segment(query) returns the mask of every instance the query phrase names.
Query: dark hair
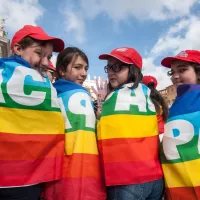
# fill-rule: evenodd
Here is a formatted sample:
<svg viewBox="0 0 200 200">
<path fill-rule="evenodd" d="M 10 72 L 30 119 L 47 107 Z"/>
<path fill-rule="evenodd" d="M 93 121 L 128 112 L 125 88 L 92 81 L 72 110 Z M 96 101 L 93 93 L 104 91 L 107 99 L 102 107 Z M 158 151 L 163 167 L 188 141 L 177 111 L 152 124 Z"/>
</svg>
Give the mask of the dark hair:
<svg viewBox="0 0 200 200">
<path fill-rule="evenodd" d="M 164 99 L 157 89 L 154 88 L 154 83 L 152 82 L 147 85 L 150 90 L 151 90 L 150 97 L 152 101 L 155 106 L 156 110 L 156 112 L 161 114 L 162 112 L 162 116 L 165 123 L 166 122 L 168 118 L 168 107 Z"/>
<path fill-rule="evenodd" d="M 57 57 L 56 67 L 57 77 L 58 75 L 57 79 L 60 78 L 62 78 L 60 74 L 60 71 L 65 71 L 67 70 L 67 66 L 70 64 L 74 57 L 75 59 L 76 60 L 79 55 L 87 64 L 88 66 L 89 64 L 88 57 L 86 55 L 83 51 L 76 47 L 68 47 L 63 50 L 63 51 L 59 53 Z"/>
<path fill-rule="evenodd" d="M 191 63 L 191 65 L 192 65 L 194 69 L 196 74 L 200 74 L 200 64 L 196 63 Z M 200 78 L 197 78 L 197 83 L 200 84 Z"/>
<path fill-rule="evenodd" d="M 141 81 L 143 77 L 142 73 L 140 67 L 139 69 L 136 65 L 132 64 L 134 65 L 128 65 L 129 69 L 129 72 L 127 81 L 124 83 L 122 84 L 132 83 L 134 84 L 129 88 L 132 89 L 136 89 Z M 108 83 L 108 89 L 109 93 L 105 96 L 107 97 L 108 94 L 114 90 L 117 90 L 113 88 L 112 87 L 110 83 Z M 123 85 L 120 85 L 117 89 L 121 87 Z"/>
<path fill-rule="evenodd" d="M 31 37 L 28 36 L 24 38 L 19 42 L 17 43 L 22 47 L 20 48 L 25 49 L 30 46 L 36 42 L 40 44 L 41 46 L 45 46 L 49 41 L 43 41 L 31 38 Z"/>
</svg>

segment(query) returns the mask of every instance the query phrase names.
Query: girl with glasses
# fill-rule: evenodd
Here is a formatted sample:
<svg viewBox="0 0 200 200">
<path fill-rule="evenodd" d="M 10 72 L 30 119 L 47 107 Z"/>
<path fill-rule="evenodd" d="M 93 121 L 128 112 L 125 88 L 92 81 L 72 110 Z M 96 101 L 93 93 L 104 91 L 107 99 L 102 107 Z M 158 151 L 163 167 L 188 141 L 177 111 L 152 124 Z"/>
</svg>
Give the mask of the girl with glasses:
<svg viewBox="0 0 200 200">
<path fill-rule="evenodd" d="M 141 71 L 142 67 L 142 58 L 138 52 L 135 49 L 127 47 L 123 47 L 112 50 L 110 54 L 103 54 L 99 56 L 100 59 L 108 61 L 104 69 L 108 76 L 110 93 L 108 93 L 104 103 L 103 102 L 101 117 L 97 129 L 98 145 L 101 157 L 101 163 L 102 163 L 107 190 L 108 200 L 118 199 L 123 200 L 150 199 L 157 200 L 161 199 L 163 191 L 163 183 L 161 166 L 158 157 L 158 147 L 159 143 L 158 128 L 155 107 L 150 98 L 150 90 L 144 85 L 140 83 L 142 79 L 142 75 Z"/>
</svg>

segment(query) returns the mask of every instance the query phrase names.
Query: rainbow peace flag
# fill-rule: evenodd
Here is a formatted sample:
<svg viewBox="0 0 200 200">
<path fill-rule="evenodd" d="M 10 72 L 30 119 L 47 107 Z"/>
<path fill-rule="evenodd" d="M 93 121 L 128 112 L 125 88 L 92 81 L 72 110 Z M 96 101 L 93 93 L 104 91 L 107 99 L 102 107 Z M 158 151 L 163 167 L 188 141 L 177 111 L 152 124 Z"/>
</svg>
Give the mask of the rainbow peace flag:
<svg viewBox="0 0 200 200">
<path fill-rule="evenodd" d="M 66 125 L 65 134 L 65 154 L 63 172 L 63 178 L 62 180 L 48 185 L 46 189 L 45 194 L 47 200 L 106 200 L 105 187 L 102 171 L 100 165 L 100 160 L 97 145 L 95 130 L 95 125 L 96 121 L 94 111 L 91 103 L 91 99 L 87 91 L 87 90 L 75 83 L 66 80 L 60 79 L 55 82 L 54 85 L 58 93 L 58 97 L 62 99 Z"/>
<path fill-rule="evenodd" d="M 133 84 L 131 83 L 125 85 L 121 88 L 111 93 L 103 104 L 101 117 L 98 126 L 98 144 L 99 148 L 107 186 L 120 185 L 137 184 L 160 179 L 162 176 L 161 166 L 158 159 L 158 147 L 159 143 L 157 117 L 156 117 L 155 108 L 150 99 L 150 90 L 145 85 L 139 84 L 138 89 L 132 89 L 128 88 Z"/>
<path fill-rule="evenodd" d="M 200 142 L 199 138 L 200 128 L 200 85 L 183 85 L 178 87 L 177 92 L 177 97 L 174 103 L 170 109 L 169 118 L 165 128 L 161 150 L 161 158 L 163 171 L 165 179 L 166 189 L 166 199 L 177 200 L 195 200 L 200 199 Z"/>
<path fill-rule="evenodd" d="M 0 59 L 0 187 L 29 185 L 61 179 L 62 172 L 63 155 L 64 139 L 64 122 L 61 111 L 59 107 L 57 95 L 55 90 L 48 79 L 43 77 L 35 70 L 31 69 L 27 62 L 19 58 L 10 58 L 6 59 Z"/>
</svg>

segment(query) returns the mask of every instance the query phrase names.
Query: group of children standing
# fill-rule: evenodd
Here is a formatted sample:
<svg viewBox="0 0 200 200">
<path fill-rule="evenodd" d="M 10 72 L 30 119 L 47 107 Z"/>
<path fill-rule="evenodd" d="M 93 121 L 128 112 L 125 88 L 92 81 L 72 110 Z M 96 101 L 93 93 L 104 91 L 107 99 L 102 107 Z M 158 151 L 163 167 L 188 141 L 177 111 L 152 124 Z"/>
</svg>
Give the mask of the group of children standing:
<svg viewBox="0 0 200 200">
<path fill-rule="evenodd" d="M 68 47 L 64 49 L 64 42 L 60 39 L 48 35 L 39 27 L 27 25 L 15 33 L 11 43 L 12 57 L 0 59 L 0 200 L 38 200 L 42 198 L 49 200 L 161 200 L 165 193 L 165 199 L 181 200 L 191 200 L 200 199 L 200 175 L 198 171 L 200 164 L 200 146 L 199 142 L 200 124 L 200 51 L 194 50 L 186 50 L 173 57 L 168 57 L 162 60 L 161 65 L 171 69 L 168 73 L 173 83 L 177 88 L 177 98 L 169 110 L 163 98 L 156 89 L 157 81 L 153 76 L 142 76 L 142 57 L 134 48 L 126 47 L 116 48 L 109 53 L 100 55 L 99 59 L 108 61 L 104 69 L 108 76 L 108 90 L 102 106 L 100 118 L 97 122 L 90 94 L 82 85 L 86 78 L 89 65 L 88 58 L 84 52 L 75 47 Z M 50 62 L 53 52 L 59 52 L 55 70 Z M 159 138 L 159 133 L 164 133 L 161 144 Z M 52 85 L 51 80 L 56 77 Z"/>
</svg>

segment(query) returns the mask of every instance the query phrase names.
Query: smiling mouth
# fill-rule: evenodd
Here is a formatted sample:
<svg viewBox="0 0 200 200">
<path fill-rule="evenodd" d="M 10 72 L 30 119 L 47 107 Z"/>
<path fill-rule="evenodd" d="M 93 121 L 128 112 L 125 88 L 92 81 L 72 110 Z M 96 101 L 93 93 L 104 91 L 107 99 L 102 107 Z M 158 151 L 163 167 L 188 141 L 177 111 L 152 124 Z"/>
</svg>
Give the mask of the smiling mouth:
<svg viewBox="0 0 200 200">
<path fill-rule="evenodd" d="M 77 80 L 77 83 L 81 85 L 82 85 L 85 80 Z"/>
</svg>

